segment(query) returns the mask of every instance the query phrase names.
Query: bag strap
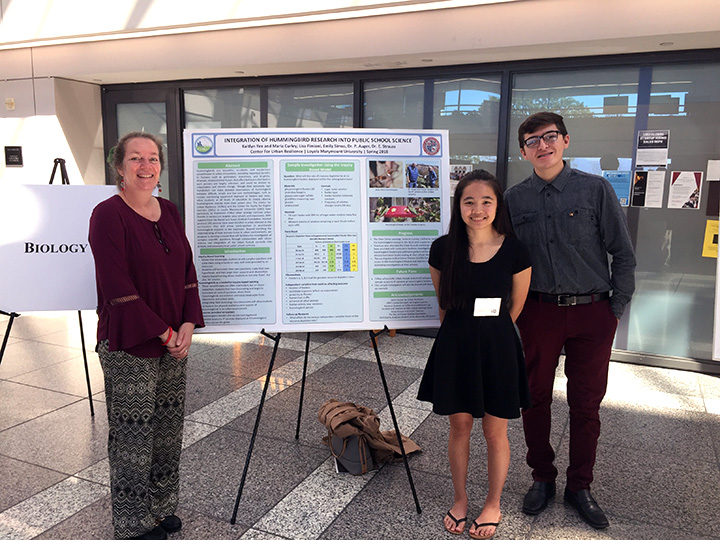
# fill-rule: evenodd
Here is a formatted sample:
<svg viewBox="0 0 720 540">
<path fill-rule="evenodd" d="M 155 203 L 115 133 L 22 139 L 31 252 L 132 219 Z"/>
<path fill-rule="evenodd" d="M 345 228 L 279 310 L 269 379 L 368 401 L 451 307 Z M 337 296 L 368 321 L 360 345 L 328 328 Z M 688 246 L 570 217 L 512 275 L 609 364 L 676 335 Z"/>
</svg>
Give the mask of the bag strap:
<svg viewBox="0 0 720 540">
<path fill-rule="evenodd" d="M 330 434 L 329 448 L 330 447 L 331 454 L 337 459 L 341 458 L 344 454 L 346 450 L 347 446 L 347 438 L 342 438 L 343 444 L 342 449 L 340 453 L 336 455 L 332 444 L 332 434 L 328 433 Z"/>
<path fill-rule="evenodd" d="M 366 441 L 364 437 L 359 437 L 359 454 L 361 465 L 361 474 L 364 474 L 368 472 L 368 458 L 367 453 L 369 449 L 369 446 Z"/>
</svg>

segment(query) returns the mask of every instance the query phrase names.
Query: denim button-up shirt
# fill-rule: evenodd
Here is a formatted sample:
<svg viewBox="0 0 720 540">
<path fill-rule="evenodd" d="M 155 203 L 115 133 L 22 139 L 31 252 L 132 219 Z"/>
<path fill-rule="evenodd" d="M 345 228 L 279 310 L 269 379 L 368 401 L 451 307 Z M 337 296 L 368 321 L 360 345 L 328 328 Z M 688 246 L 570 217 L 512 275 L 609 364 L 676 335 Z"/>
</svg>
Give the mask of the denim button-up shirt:
<svg viewBox="0 0 720 540">
<path fill-rule="evenodd" d="M 547 183 L 534 173 L 521 183 L 508 189 L 505 196 L 515 234 L 529 247 L 532 263 L 531 290 L 551 294 L 588 294 L 612 291 L 611 308 L 616 317 L 620 318 L 635 289 L 634 273 L 636 260 L 626 220 L 613 188 L 604 178 L 573 169 L 565 162 L 564 170 L 553 180 Z"/>
</svg>

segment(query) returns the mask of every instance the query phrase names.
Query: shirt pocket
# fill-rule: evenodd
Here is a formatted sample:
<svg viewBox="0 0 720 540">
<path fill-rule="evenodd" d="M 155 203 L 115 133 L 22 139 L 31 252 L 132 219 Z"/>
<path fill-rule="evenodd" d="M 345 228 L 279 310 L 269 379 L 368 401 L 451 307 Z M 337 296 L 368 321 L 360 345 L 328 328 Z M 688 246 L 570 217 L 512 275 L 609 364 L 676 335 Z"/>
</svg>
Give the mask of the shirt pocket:
<svg viewBox="0 0 720 540">
<path fill-rule="evenodd" d="M 541 231 L 539 230 L 538 215 L 538 211 L 533 211 L 519 214 L 512 216 L 512 222 L 515 235 L 523 242 L 528 245 L 536 245 L 541 243 Z"/>
<path fill-rule="evenodd" d="M 573 243 L 585 243 L 597 239 L 598 235 L 598 220 L 593 208 L 574 206 L 566 209 L 563 213 L 562 220 L 562 227 L 569 241 Z"/>
</svg>

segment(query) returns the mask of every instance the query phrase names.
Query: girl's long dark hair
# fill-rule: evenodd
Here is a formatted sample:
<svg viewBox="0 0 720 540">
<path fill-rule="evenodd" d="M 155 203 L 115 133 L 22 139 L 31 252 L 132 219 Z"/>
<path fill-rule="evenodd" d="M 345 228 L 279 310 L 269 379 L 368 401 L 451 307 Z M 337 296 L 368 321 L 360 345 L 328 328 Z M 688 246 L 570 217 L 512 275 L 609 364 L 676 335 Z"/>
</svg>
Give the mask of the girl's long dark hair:
<svg viewBox="0 0 720 540">
<path fill-rule="evenodd" d="M 497 200 L 497 210 L 492 226 L 498 233 L 507 236 L 513 235 L 508 213 L 504 203 L 503 190 L 495 176 L 485 170 L 475 170 L 464 175 L 458 184 L 455 191 L 448 234 L 447 250 L 445 254 L 441 274 L 438 300 L 441 309 L 460 309 L 467 308 L 467 301 L 463 299 L 463 290 L 470 278 L 469 243 L 466 226 L 462 218 L 461 203 L 465 189 L 474 182 L 485 182 L 492 188 Z"/>
</svg>

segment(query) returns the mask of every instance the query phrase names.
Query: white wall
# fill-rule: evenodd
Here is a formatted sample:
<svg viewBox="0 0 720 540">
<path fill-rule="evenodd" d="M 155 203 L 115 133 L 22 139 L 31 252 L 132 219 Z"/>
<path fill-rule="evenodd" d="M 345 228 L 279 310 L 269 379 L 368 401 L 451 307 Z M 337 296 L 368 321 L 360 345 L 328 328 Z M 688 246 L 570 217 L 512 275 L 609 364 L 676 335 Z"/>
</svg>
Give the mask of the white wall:
<svg viewBox="0 0 720 540">
<path fill-rule="evenodd" d="M 15 42 L 58 39 L 68 36 L 96 36 L 107 34 L 139 33 L 145 31 L 161 31 L 167 33 L 181 33 L 196 29 L 262 26 L 271 24 L 305 22 L 312 20 L 334 20 L 374 16 L 381 14 L 436 10 L 472 5 L 519 2 L 523 0 L 309 0 L 298 1 L 278 0 L 214 0 L 200 4 L 186 0 L 147 0 L 143 1 L 117 0 L 111 3 L 95 0 L 7 0 L 0 3 L 2 14 L 0 21 L 0 42 Z"/>
<path fill-rule="evenodd" d="M 186 0 L 119 0 L 111 4 L 90 0 L 0 0 L 0 146 L 22 145 L 26 166 L 8 169 L 0 158 L 0 182 L 47 183 L 54 157 L 66 158 L 71 182 L 102 183 L 100 84 L 165 80 L 407 68 L 530 59 L 717 47 L 720 43 L 720 3 L 716 0 L 685 0 L 681 3 L 652 0 L 602 0 L 490 0 L 486 2 L 463 0 L 310 0 L 304 2 L 241 0 L 207 1 L 198 12 L 197 3 Z M 5 107 L 7 97 L 15 99 L 15 110 Z"/>
<path fill-rule="evenodd" d="M 100 86 L 52 78 L 36 79 L 23 79 L 0 81 L 0 146 L 3 150 L 0 162 L 0 182 L 16 184 L 48 184 L 54 165 L 54 158 L 64 158 L 70 184 L 104 184 Z M 23 167 L 5 167 L 4 146 L 22 146 Z M 6 99 L 14 100 L 14 110 L 8 110 Z M 59 167 L 53 183 L 61 182 Z"/>
<path fill-rule="evenodd" d="M 56 77 L 98 84 L 109 84 L 202 78 L 244 77 L 407 68 L 642 52 L 717 48 L 720 43 L 720 3 L 716 0 L 684 0 L 680 3 L 654 0 L 513 0 L 489 4 L 467 0 L 308 0 L 300 3 L 283 0 L 218 0 L 201 5 L 187 0 L 119 0 L 111 4 L 88 0 L 11 0 L 0 23 L 0 80 L 29 76 L 27 63 L 18 66 L 14 53 L 31 56 L 33 77 Z"/>
<path fill-rule="evenodd" d="M 101 94 L 100 87 L 96 85 L 60 79 L 55 79 L 55 92 L 56 114 L 64 135 L 66 139 L 79 174 L 75 178 L 68 173 L 71 183 L 75 183 L 74 178 L 81 179 L 86 184 L 105 184 L 105 162 L 103 152 L 103 136 L 101 112 Z"/>
</svg>

